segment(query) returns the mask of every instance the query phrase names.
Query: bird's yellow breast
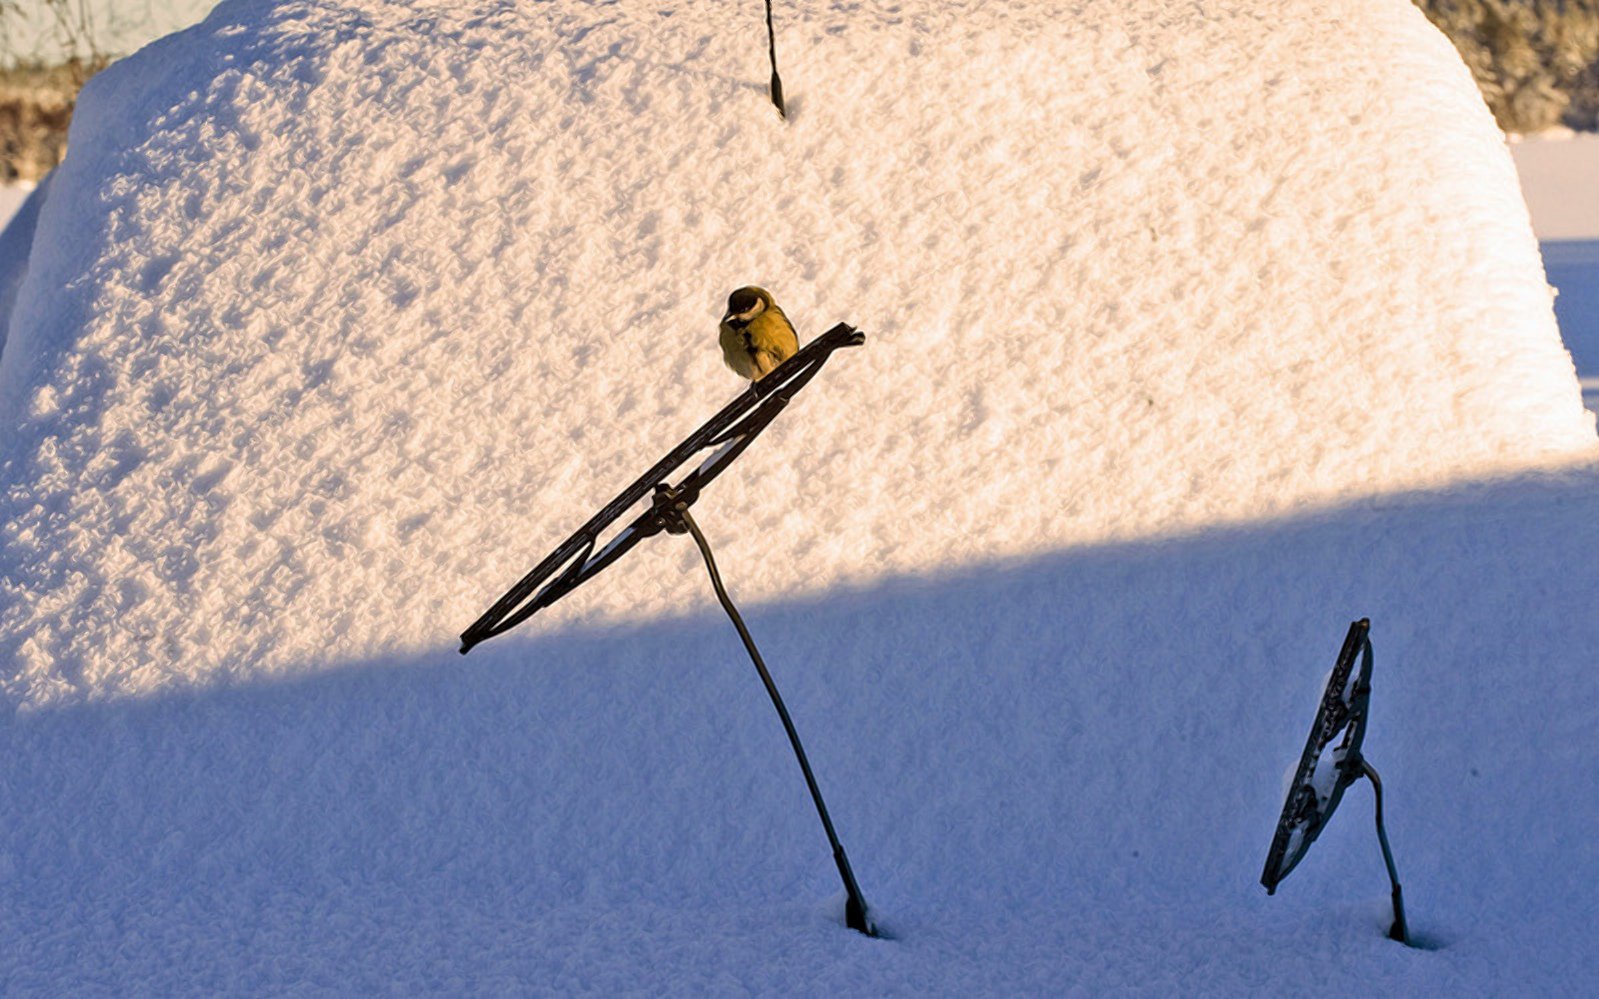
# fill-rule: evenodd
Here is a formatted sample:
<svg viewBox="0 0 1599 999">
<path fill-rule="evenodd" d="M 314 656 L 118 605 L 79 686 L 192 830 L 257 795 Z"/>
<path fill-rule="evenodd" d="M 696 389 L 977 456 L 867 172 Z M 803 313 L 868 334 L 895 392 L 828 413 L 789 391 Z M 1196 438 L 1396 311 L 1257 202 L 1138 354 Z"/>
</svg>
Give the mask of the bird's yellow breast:
<svg viewBox="0 0 1599 999">
<path fill-rule="evenodd" d="M 781 310 L 774 305 L 763 311 L 741 328 L 728 321 L 720 325 L 719 341 L 723 351 L 725 363 L 740 376 L 754 380 L 763 377 L 798 350 L 797 335 Z"/>
</svg>

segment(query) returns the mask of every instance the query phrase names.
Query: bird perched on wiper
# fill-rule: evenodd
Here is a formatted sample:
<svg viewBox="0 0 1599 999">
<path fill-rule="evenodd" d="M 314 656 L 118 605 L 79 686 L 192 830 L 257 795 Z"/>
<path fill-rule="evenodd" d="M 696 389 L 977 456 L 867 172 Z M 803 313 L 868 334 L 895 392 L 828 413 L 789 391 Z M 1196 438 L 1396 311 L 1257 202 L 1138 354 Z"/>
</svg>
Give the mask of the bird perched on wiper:
<svg viewBox="0 0 1599 999">
<path fill-rule="evenodd" d="M 749 286 L 734 291 L 729 297 L 726 313 L 721 321 L 719 339 L 726 364 L 736 373 L 754 382 L 758 381 L 798 351 L 798 338 L 789 320 L 767 291 L 759 287 Z"/>
</svg>

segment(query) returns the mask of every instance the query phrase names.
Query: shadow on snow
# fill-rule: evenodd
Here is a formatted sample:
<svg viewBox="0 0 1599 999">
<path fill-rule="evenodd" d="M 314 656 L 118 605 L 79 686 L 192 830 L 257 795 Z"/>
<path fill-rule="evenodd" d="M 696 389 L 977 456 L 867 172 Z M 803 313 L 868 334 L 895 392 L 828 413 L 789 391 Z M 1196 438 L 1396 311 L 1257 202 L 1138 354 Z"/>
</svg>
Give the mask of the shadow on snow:
<svg viewBox="0 0 1599 999">
<path fill-rule="evenodd" d="M 1365 949 L 1401 971 L 1406 957 L 1382 948 L 1387 891 L 1362 787 L 1275 900 L 1255 884 L 1280 802 L 1281 773 L 1296 759 L 1323 679 L 1350 619 L 1370 615 L 1377 662 L 1368 754 L 1388 783 L 1390 833 L 1420 936 L 1504 950 L 1506 982 L 1568 973 L 1536 956 L 1592 920 L 1592 897 L 1574 889 L 1599 875 L 1586 832 L 1595 822 L 1594 566 L 1599 564 L 1594 477 L 1584 472 L 1364 502 L 1287 521 L 1080 550 L 743 610 L 790 705 L 866 895 L 899 943 L 861 941 L 838 927 L 842 894 L 798 770 L 756 676 L 699 575 L 681 580 L 694 613 L 678 619 L 541 634 L 536 621 L 462 659 L 452 650 L 463 621 L 439 621 L 440 648 L 287 679 L 27 713 L 0 724 L 7 760 L 0 802 L 6 974 L 21 988 L 184 983 L 193 988 L 338 987 L 638 987 L 675 968 L 695 988 L 712 987 L 753 948 L 768 954 L 740 987 L 777 987 L 790 961 L 819 984 L 890 962 L 896 983 L 946 987 L 970 971 L 973 986 L 1027 987 L 1026 968 L 1097 961 L 1100 982 L 1147 979 L 1182 939 L 1264 969 L 1258 983 L 1308 973 L 1370 985 L 1358 967 L 1339 970 L 1339 947 Z M 722 566 L 737 598 L 739 566 Z M 485 606 L 504 580 L 485 581 Z"/>
</svg>

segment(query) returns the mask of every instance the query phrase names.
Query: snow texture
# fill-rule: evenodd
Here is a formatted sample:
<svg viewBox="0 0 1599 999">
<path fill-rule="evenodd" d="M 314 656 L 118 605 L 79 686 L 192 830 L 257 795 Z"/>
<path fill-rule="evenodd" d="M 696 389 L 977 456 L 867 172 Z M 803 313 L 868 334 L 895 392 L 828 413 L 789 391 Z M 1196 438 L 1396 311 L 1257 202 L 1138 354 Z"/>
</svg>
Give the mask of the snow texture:
<svg viewBox="0 0 1599 999">
<path fill-rule="evenodd" d="M 1257 5 L 1088 4 L 1067 19 L 1030 6 L 796 7 L 784 23 L 794 118 L 784 125 L 766 103 L 764 47 L 729 24 L 725 6 L 240 3 L 109 71 L 88 88 L 22 295 L 0 377 L 0 407 L 9 405 L 8 604 L 0 623 L 10 699 L 21 705 L 284 672 L 358 656 L 432 648 L 736 389 L 713 348 L 718 309 L 734 286 L 763 283 L 810 334 L 844 319 L 874 337 L 817 385 L 706 501 L 704 519 L 731 560 L 762 564 L 739 580 L 748 599 L 767 599 L 1294 509 L 1592 452 L 1593 441 L 1504 143 L 1436 36 L 1399 4 L 1288 4 L 1266 28 Z M 634 558 L 556 615 L 648 618 L 682 606 L 678 574 Z"/>
<path fill-rule="evenodd" d="M 0 367 L 5 781 L 0 786 L 0 979 L 13 994 L 343 992 L 1270 993 L 1579 992 L 1592 978 L 1594 792 L 1599 498 L 1594 441 L 1505 145 L 1454 52 L 1407 1 L 780 4 L 778 41 L 791 121 L 771 110 L 758 5 L 238 0 L 92 80 L 42 211 Z M 453 637 L 552 545 L 742 387 L 721 366 L 714 329 L 728 290 L 765 285 L 807 336 L 848 320 L 871 338 L 837 357 L 695 509 L 791 707 L 867 895 L 893 941 L 846 932 L 832 864 L 784 739 L 686 541 L 659 537 L 551 611 L 462 661 Z M 1377 657 L 1368 755 L 1385 776 L 1389 827 L 1422 951 L 1384 940 L 1388 892 L 1360 791 L 1273 900 L 1255 884 L 1281 803 L 1275 775 L 1301 748 L 1322 675 L 1352 617 L 1371 616 Z"/>
</svg>

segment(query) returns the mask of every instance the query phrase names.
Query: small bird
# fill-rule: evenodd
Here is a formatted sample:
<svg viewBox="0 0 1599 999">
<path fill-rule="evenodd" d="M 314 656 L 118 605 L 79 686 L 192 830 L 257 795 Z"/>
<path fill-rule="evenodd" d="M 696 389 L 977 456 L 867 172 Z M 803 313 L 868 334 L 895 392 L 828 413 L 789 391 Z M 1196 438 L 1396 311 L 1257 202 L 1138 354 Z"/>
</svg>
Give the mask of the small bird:
<svg viewBox="0 0 1599 999">
<path fill-rule="evenodd" d="M 787 317 L 768 292 L 759 287 L 749 286 L 736 290 L 729 296 L 727 309 L 719 327 L 719 340 L 726 364 L 738 375 L 757 382 L 798 351 L 798 338 Z"/>
</svg>

